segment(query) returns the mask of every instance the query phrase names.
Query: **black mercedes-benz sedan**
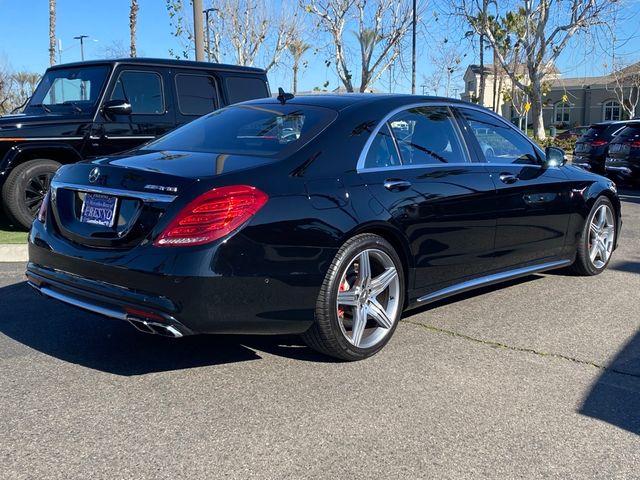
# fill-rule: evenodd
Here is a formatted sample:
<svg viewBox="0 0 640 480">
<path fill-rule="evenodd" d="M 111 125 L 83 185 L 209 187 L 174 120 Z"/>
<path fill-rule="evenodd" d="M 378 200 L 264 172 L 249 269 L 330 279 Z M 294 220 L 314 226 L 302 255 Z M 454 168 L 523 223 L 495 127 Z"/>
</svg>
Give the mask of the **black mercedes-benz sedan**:
<svg viewBox="0 0 640 480">
<path fill-rule="evenodd" d="M 198 333 L 300 334 L 312 348 L 345 360 L 358 360 L 376 353 L 387 343 L 405 310 L 471 289 L 542 271 L 566 267 L 581 275 L 596 275 L 605 269 L 616 246 L 621 221 L 620 204 L 613 181 L 565 163 L 563 151 L 551 148 L 544 152 L 513 126 L 488 110 L 460 101 L 432 97 L 353 94 L 255 100 L 219 110 L 126 154 L 61 167 L 30 231 L 27 275 L 30 285 L 44 295 L 108 317 L 129 321 L 141 331 L 176 337 Z"/>
</svg>

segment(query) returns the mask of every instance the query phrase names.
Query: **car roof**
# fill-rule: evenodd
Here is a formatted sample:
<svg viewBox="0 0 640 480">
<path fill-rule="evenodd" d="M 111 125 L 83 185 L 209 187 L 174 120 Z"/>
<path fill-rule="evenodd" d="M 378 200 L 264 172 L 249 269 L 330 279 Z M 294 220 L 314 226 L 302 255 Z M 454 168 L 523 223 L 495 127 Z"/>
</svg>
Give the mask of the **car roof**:
<svg viewBox="0 0 640 480">
<path fill-rule="evenodd" d="M 342 110 L 351 106 L 356 105 L 360 106 L 378 104 L 388 102 L 400 105 L 406 104 L 436 102 L 441 102 L 451 104 L 459 104 L 464 105 L 469 103 L 460 100 L 442 97 L 413 95 L 407 94 L 352 93 L 324 93 L 318 94 L 297 95 L 286 101 L 286 104 L 297 105 L 318 106 L 338 110 Z M 245 104 L 277 104 L 281 102 L 276 97 L 246 101 Z"/>
<path fill-rule="evenodd" d="M 256 73 L 265 74 L 266 72 L 262 69 L 251 67 L 214 63 L 183 60 L 152 58 L 138 58 L 126 58 L 110 59 L 92 60 L 55 65 L 49 68 L 52 70 L 71 67 L 73 68 L 91 66 L 122 64 L 129 65 L 158 66 L 166 66 L 207 69 L 211 70 L 230 71 L 242 73 Z"/>
</svg>

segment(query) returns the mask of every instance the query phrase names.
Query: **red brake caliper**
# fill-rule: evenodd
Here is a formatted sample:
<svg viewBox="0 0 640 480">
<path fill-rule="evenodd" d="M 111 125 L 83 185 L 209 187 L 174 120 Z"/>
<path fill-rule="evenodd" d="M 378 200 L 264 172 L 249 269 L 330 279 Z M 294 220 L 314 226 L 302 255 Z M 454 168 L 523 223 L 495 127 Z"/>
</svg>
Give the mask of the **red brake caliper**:
<svg viewBox="0 0 640 480">
<path fill-rule="evenodd" d="M 339 289 L 340 292 L 347 291 L 350 289 L 350 286 L 346 279 L 340 284 Z M 339 306 L 337 311 L 339 320 L 344 318 L 344 310 L 343 308 Z"/>
</svg>

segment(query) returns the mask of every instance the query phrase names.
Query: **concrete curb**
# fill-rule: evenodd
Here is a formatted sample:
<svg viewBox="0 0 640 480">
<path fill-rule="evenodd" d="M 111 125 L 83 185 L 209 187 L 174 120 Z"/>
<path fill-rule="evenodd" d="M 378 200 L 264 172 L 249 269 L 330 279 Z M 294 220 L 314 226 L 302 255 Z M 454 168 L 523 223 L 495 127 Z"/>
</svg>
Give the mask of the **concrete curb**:
<svg viewBox="0 0 640 480">
<path fill-rule="evenodd" d="M 27 244 L 0 244 L 0 263 L 13 262 L 26 262 L 28 259 L 28 249 Z"/>
</svg>

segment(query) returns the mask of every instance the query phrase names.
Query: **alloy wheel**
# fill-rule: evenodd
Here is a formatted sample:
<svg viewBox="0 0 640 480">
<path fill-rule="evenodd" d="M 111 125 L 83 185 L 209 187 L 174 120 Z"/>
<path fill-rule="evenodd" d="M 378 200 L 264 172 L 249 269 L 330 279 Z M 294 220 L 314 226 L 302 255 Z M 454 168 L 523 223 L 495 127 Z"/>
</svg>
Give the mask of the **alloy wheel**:
<svg viewBox="0 0 640 480">
<path fill-rule="evenodd" d="M 392 259 L 388 254 L 378 249 L 366 249 L 360 253 L 351 261 L 340 280 L 336 303 L 336 311 L 341 331 L 345 338 L 353 345 L 360 348 L 370 348 L 380 343 L 392 330 L 400 308 L 400 283 L 398 272 Z"/>
<path fill-rule="evenodd" d="M 28 179 L 24 193 L 25 196 L 24 203 L 30 212 L 35 215 L 38 211 L 46 194 L 49 189 L 50 184 L 53 174 L 51 173 L 47 173 L 34 176 Z"/>
<path fill-rule="evenodd" d="M 591 262 L 595 268 L 600 269 L 606 265 L 611 255 L 613 248 L 615 236 L 615 224 L 613 212 L 608 204 L 602 204 L 597 208 L 592 217 L 590 225 L 588 246 L 589 256 Z"/>
</svg>

